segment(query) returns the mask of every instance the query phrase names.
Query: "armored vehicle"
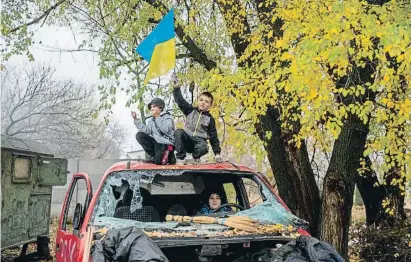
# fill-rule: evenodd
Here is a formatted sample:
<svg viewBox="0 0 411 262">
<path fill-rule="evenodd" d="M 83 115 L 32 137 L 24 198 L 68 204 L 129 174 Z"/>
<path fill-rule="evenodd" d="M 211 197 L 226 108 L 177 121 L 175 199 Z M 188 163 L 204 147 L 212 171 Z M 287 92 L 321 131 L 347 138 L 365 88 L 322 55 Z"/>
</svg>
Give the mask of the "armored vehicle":
<svg viewBox="0 0 411 262">
<path fill-rule="evenodd" d="M 63 159 L 55 158 L 48 148 L 42 144 L 37 142 L 1 135 L 1 249 L 23 245 L 21 256 L 25 255 L 29 243 L 37 242 L 37 252 L 30 254 L 32 256 L 45 257 L 49 257 L 50 253 L 48 245 L 49 241 L 50 208 L 51 206 L 52 186 L 61 185 L 65 185 L 67 180 L 67 160 Z"/>
</svg>

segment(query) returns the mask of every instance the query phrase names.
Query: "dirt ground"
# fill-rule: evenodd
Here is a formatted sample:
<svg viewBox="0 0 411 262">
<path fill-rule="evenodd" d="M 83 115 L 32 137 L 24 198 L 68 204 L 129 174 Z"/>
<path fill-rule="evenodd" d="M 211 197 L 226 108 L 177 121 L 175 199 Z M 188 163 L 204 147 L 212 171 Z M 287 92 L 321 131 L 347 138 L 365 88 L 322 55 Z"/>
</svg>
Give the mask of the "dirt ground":
<svg viewBox="0 0 411 262">
<path fill-rule="evenodd" d="M 50 226 L 50 247 L 51 255 L 55 258 L 55 242 L 58 222 L 58 218 L 52 218 Z M 365 211 L 363 207 L 359 206 L 354 206 L 352 212 L 352 223 L 365 223 Z M 15 249 L 9 249 L 2 252 L 1 256 L 1 260 L 6 262 L 11 261 L 20 254 L 20 247 Z M 350 262 L 359 262 L 361 261 L 357 256 L 350 254 Z M 28 252 L 33 252 L 36 248 L 34 244 L 29 246 Z M 355 243 L 351 243 L 351 245 L 355 245 Z M 55 261 L 55 259 L 52 260 Z"/>
<path fill-rule="evenodd" d="M 49 244 L 51 255 L 54 259 L 51 261 L 55 261 L 55 241 L 57 232 L 58 224 L 58 219 L 59 218 L 55 217 L 51 219 L 51 221 L 49 230 L 50 234 L 50 244 Z M 19 256 L 21 249 L 21 247 L 17 247 L 11 249 L 3 250 L 1 254 L 1 261 L 4 262 L 9 262 L 13 261 L 13 259 Z M 30 244 L 28 248 L 27 253 L 35 252 L 36 250 L 36 245 L 34 244 Z M 46 260 L 40 260 L 43 261 L 48 261 Z"/>
</svg>

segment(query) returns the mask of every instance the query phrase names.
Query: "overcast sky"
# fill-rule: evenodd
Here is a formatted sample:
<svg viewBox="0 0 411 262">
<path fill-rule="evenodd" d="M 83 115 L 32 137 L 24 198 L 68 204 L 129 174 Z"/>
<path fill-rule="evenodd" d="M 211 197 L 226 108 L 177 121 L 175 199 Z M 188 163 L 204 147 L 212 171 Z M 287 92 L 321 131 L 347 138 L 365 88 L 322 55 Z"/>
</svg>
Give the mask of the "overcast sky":
<svg viewBox="0 0 411 262">
<path fill-rule="evenodd" d="M 82 40 L 85 36 L 76 34 L 75 38 L 70 29 L 66 28 L 44 26 L 35 32 L 35 43 L 31 50 L 37 63 L 45 63 L 56 69 L 54 77 L 71 78 L 89 85 L 94 85 L 97 87 L 99 80 L 98 54 L 90 52 L 56 52 L 56 49 L 52 52 L 47 50 L 54 50 L 48 47 L 53 47 L 57 49 L 77 49 Z M 118 121 L 120 125 L 124 126 L 127 133 L 127 139 L 125 143 L 122 147 L 125 152 L 141 149 L 140 145 L 136 142 L 135 137 L 137 130 L 134 125 L 130 113 L 131 110 L 136 110 L 136 108 L 126 108 L 125 105 L 127 98 L 123 96 L 117 96 L 117 102 L 113 109 L 112 121 Z M 22 66 L 29 61 L 25 56 L 16 56 L 11 58 L 8 64 Z M 129 84 L 125 82 L 121 84 Z"/>
</svg>

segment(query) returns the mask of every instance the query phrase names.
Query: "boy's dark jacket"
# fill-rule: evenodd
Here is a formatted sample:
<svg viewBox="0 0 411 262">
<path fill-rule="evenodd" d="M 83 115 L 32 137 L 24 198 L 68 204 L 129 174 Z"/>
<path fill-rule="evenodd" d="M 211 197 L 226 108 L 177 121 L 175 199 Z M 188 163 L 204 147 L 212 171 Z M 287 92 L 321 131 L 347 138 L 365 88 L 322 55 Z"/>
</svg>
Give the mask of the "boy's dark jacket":
<svg viewBox="0 0 411 262">
<path fill-rule="evenodd" d="M 182 95 L 180 88 L 175 88 L 173 92 L 174 98 L 178 106 L 182 111 L 186 117 L 185 125 L 184 130 L 189 136 L 194 137 L 200 137 L 206 139 L 210 138 L 210 143 L 212 147 L 214 154 L 220 154 L 221 150 L 216 128 L 215 120 L 209 112 L 205 111 L 201 111 L 196 107 L 194 107 L 185 100 Z"/>
</svg>

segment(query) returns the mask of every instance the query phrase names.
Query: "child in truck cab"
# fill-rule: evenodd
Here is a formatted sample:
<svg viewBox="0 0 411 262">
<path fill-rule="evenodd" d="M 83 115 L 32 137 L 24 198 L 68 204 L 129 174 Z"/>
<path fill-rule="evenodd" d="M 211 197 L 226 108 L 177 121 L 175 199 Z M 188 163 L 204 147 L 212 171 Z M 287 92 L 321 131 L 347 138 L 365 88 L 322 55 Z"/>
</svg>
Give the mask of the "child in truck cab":
<svg viewBox="0 0 411 262">
<path fill-rule="evenodd" d="M 220 143 L 218 137 L 215 120 L 209 111 L 213 103 L 213 97 L 211 93 L 207 92 L 202 92 L 198 100 L 198 106 L 194 107 L 183 98 L 178 81 L 175 75 L 173 75 L 171 82 L 174 88 L 173 95 L 178 106 L 186 117 L 184 129 L 177 129 L 175 132 L 176 157 L 181 161 L 185 159 L 187 152 L 192 154 L 195 162 L 200 162 L 200 157 L 208 153 L 208 147 L 207 140 L 209 139 L 214 153 L 216 162 L 222 162 Z"/>
<path fill-rule="evenodd" d="M 148 161 L 159 165 L 172 164 L 176 163 L 174 152 L 174 131 L 175 129 L 173 119 L 169 112 L 164 111 L 165 105 L 164 101 L 159 98 L 154 98 L 148 105 L 152 116 L 147 121 L 147 125 L 144 125 L 140 119 L 137 116 L 136 112 L 130 112 L 134 120 L 134 123 L 138 130 L 136 137 L 137 141 L 141 145 L 148 156 L 147 162 Z"/>
<path fill-rule="evenodd" d="M 208 215 L 214 212 L 214 211 L 223 212 L 228 212 L 232 211 L 231 207 L 227 206 L 225 206 L 221 208 L 221 205 L 229 203 L 228 202 L 225 193 L 219 190 L 210 190 L 205 193 L 205 194 L 208 198 L 204 201 L 207 203 L 202 206 L 197 214 L 198 215 Z"/>
</svg>

